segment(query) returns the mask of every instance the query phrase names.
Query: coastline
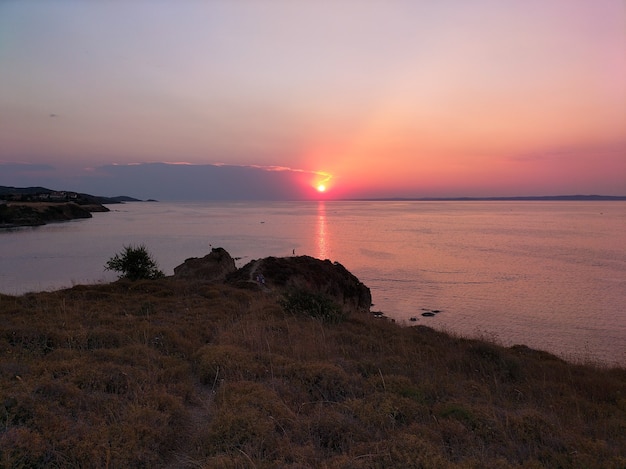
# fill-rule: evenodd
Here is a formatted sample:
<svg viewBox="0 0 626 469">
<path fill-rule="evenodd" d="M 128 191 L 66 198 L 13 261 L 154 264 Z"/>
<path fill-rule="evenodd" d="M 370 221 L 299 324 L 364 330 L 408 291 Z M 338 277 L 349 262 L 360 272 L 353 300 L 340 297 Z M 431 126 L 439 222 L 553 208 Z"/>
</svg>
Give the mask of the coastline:
<svg viewBox="0 0 626 469">
<path fill-rule="evenodd" d="M 617 314 L 623 297 L 623 250 L 619 242 L 607 245 L 622 232 L 624 202 L 536 203 L 493 203 L 466 210 L 463 204 L 442 203 L 388 206 L 384 203 L 327 203 L 321 213 L 318 204 L 262 203 L 252 204 L 139 204 L 107 205 L 112 211 L 86 221 L 4 231 L 0 252 L 3 268 L 0 274 L 1 292 L 12 294 L 63 288 L 78 284 L 101 283 L 113 280 L 113 273 L 103 271 L 103 263 L 125 244 L 145 242 L 166 275 L 183 259 L 207 253 L 207 245 L 222 246 L 241 259 L 237 264 L 266 255 L 288 255 L 295 246 L 296 254 L 308 254 L 321 259 L 339 260 L 372 289 L 374 307 L 401 323 L 418 314 L 418 323 L 468 337 L 495 336 L 502 345 L 524 344 L 566 358 L 587 359 L 626 365 L 624 318 Z M 528 243 L 522 253 L 518 247 L 499 256 L 483 254 L 491 245 L 519 246 L 519 242 Z M 436 308 L 444 312 L 428 319 L 421 316 L 421 308 Z M 465 257 L 473 263 L 469 272 L 456 264 Z M 584 259 L 577 256 L 581 248 L 594 255 Z M 507 237 L 493 237 L 495 227 Z M 408 236 L 421 240 L 408 246 Z M 555 223 L 566 231 L 554 231 Z M 493 215 L 486 224 L 485 214 Z M 524 210 L 510 212 L 518 206 Z"/>
</svg>

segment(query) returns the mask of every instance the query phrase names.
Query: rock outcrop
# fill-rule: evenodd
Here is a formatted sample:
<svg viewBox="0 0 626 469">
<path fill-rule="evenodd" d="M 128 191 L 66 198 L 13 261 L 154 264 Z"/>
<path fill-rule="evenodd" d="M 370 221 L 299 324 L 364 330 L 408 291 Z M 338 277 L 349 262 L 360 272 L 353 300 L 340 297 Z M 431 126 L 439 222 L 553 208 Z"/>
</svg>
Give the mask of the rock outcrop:
<svg viewBox="0 0 626 469">
<path fill-rule="evenodd" d="M 174 268 L 174 278 L 179 279 L 188 279 L 201 280 L 211 282 L 216 282 L 223 281 L 227 275 L 237 271 L 234 260 L 227 251 L 222 248 L 213 248 L 211 252 L 202 258 L 190 258 L 184 261 L 184 263 Z"/>
<path fill-rule="evenodd" d="M 269 257 L 252 261 L 237 270 L 234 260 L 224 248 L 213 248 L 211 252 L 202 258 L 191 258 L 175 268 L 173 278 L 211 282 L 224 282 L 233 286 L 263 290 L 279 294 L 302 290 L 327 296 L 332 299 L 346 311 L 370 312 L 371 294 L 370 289 L 338 262 L 324 261 L 309 256 L 285 257 L 281 258 Z"/>
<path fill-rule="evenodd" d="M 300 289 L 329 296 L 346 310 L 369 312 L 371 305 L 371 294 L 370 289 L 338 262 L 324 261 L 308 256 L 281 257 L 269 257 L 253 261 L 247 264 L 227 277 L 227 282 L 235 285 L 244 286 L 257 284 L 261 288 L 265 288 L 286 292 Z"/>
</svg>

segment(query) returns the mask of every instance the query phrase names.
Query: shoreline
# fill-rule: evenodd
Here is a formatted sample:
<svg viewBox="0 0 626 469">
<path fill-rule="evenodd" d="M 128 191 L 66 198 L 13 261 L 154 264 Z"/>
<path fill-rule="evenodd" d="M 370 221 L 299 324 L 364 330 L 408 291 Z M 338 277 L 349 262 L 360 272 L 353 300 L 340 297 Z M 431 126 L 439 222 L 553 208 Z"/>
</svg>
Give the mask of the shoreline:
<svg viewBox="0 0 626 469">
<path fill-rule="evenodd" d="M 427 323 L 431 318 L 437 316 L 445 311 L 429 308 L 421 308 L 418 315 L 407 318 L 399 318 L 398 314 L 385 310 L 375 310 L 373 303 L 368 314 L 378 321 L 391 322 L 403 328 L 416 328 L 425 327 L 459 340 L 474 340 L 487 343 L 508 349 L 520 347 L 536 352 L 549 355 L 573 365 L 589 365 L 607 369 L 612 368 L 626 369 L 626 362 L 615 359 L 603 358 L 602 354 L 592 352 L 587 346 L 578 352 L 551 350 L 542 348 L 541 345 L 527 343 L 523 340 L 517 341 L 503 341 L 497 330 L 477 330 L 473 332 L 454 330 L 447 326 L 439 327 L 435 324 Z M 46 288 L 25 290 L 21 292 L 0 292 L 0 295 L 18 297 L 59 293 L 76 288 L 106 288 L 106 286 L 115 284 L 116 280 L 103 278 L 76 282 L 70 279 L 62 285 L 50 286 Z M 243 272 L 247 265 L 241 265 L 236 272 Z M 165 280 L 173 280 L 175 275 L 166 275 Z"/>
</svg>

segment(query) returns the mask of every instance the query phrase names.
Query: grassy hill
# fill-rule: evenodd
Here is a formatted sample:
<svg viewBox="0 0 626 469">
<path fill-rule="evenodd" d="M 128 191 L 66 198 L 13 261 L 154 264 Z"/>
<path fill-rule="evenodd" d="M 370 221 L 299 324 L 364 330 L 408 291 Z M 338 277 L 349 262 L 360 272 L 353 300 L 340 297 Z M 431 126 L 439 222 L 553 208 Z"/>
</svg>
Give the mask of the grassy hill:
<svg viewBox="0 0 626 469">
<path fill-rule="evenodd" d="M 21 188 L 9 186 L 0 186 L 0 200 L 9 200 L 17 202 L 29 202 L 38 201 L 55 202 L 72 201 L 80 205 L 90 205 L 117 204 L 125 202 L 138 201 L 140 200 L 127 196 L 106 197 L 70 191 L 57 191 L 42 187 L 29 187 Z"/>
<path fill-rule="evenodd" d="M 551 355 L 521 346 L 505 348 L 491 343 L 454 337 L 423 327 L 403 327 L 366 313 L 353 313 L 340 323 L 327 323 L 302 313 L 286 313 L 284 301 L 270 292 L 170 279 L 147 281 L 126 281 L 19 296 L 0 295 L 0 467 L 197 468 L 459 468 L 626 467 L 626 370 L 567 363 Z"/>
</svg>

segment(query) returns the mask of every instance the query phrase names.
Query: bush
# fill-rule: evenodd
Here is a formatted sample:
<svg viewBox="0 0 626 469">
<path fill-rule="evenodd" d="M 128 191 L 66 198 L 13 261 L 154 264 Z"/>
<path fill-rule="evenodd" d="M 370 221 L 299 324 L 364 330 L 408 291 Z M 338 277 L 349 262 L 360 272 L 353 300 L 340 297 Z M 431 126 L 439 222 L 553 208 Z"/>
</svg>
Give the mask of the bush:
<svg viewBox="0 0 626 469">
<path fill-rule="evenodd" d="M 296 315 L 307 315 L 311 317 L 319 319 L 323 322 L 330 323 L 340 323 L 347 317 L 342 309 L 334 300 L 327 296 L 303 290 L 294 290 L 285 295 L 281 302 L 283 309 L 287 312 Z"/>
<path fill-rule="evenodd" d="M 157 263 L 153 259 L 144 245 L 134 246 L 130 245 L 124 247 L 123 252 L 116 254 L 108 260 L 105 265 L 105 269 L 115 271 L 120 273 L 119 278 L 126 278 L 131 280 L 150 279 L 155 279 L 164 277 L 164 273 L 158 269 Z"/>
</svg>

